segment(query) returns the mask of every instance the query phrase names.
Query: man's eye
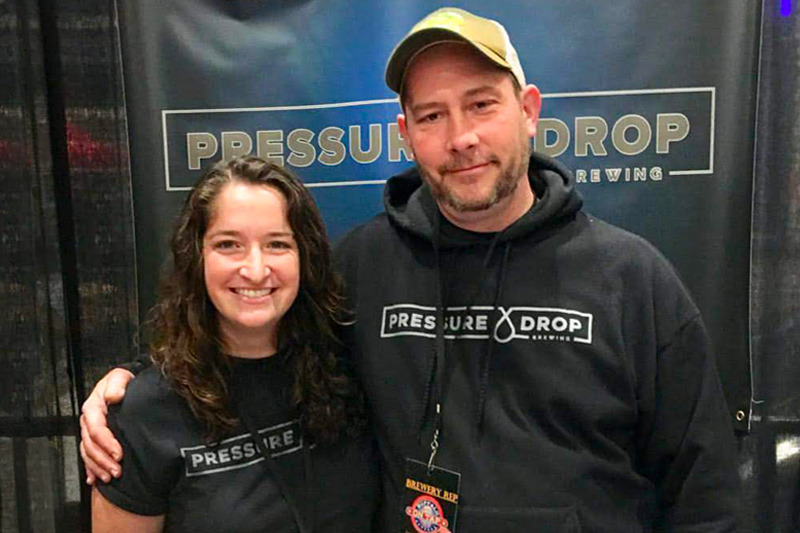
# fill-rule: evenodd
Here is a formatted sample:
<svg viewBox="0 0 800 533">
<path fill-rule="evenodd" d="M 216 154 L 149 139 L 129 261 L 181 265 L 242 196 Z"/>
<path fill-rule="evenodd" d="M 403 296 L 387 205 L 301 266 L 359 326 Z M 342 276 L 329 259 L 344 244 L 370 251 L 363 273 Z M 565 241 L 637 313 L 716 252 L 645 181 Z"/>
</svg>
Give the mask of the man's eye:
<svg viewBox="0 0 800 533">
<path fill-rule="evenodd" d="M 475 110 L 482 111 L 488 109 L 493 103 L 492 101 L 488 100 L 483 100 L 485 101 L 480 101 L 473 103 L 473 108 L 477 109 Z"/>
<path fill-rule="evenodd" d="M 441 114 L 437 112 L 438 113 L 430 113 L 421 117 L 420 122 L 432 123 L 433 122 L 437 121 L 441 116 Z"/>
</svg>

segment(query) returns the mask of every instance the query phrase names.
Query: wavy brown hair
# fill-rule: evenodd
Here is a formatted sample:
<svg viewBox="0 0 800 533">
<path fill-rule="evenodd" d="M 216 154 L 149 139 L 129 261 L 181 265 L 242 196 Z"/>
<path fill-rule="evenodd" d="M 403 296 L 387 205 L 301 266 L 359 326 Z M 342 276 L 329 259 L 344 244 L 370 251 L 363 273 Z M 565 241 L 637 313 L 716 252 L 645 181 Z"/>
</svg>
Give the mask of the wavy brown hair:
<svg viewBox="0 0 800 533">
<path fill-rule="evenodd" d="M 285 354 L 294 377 L 289 396 L 290 403 L 299 416 L 305 432 L 317 442 L 333 442 L 344 432 L 354 434 L 364 427 L 363 397 L 341 354 L 344 348 L 336 332 L 347 318 L 342 306 L 341 283 L 331 264 L 330 247 L 320 213 L 311 195 L 298 179 L 285 169 L 255 157 L 241 157 L 216 164 L 196 184 L 189 195 L 178 218 L 171 240 L 171 260 L 161 280 L 159 299 L 153 310 L 150 325 L 152 329 L 151 356 L 175 389 L 188 403 L 194 415 L 205 426 L 209 440 L 221 438 L 237 425 L 227 384 L 230 364 L 220 332 L 216 309 L 208 296 L 204 279 L 203 238 L 213 216 L 215 199 L 228 184 L 236 182 L 268 187 L 280 192 L 286 201 L 288 220 L 299 250 L 300 280 L 298 296 L 277 325 L 278 350 Z"/>
</svg>

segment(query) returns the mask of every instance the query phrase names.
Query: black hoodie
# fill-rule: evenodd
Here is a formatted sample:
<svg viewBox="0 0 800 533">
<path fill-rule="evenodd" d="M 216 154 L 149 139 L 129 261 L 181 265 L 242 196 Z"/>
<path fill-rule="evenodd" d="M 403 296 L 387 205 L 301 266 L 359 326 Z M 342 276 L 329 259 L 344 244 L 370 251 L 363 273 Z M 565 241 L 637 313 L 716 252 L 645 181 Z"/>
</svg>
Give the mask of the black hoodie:
<svg viewBox="0 0 800 533">
<path fill-rule="evenodd" d="M 435 464 L 462 474 L 456 532 L 594 532 L 619 533 L 648 531 L 713 532 L 733 531 L 739 499 L 734 439 L 706 332 L 697 308 L 670 264 L 647 241 L 583 213 L 571 173 L 554 160 L 533 154 L 528 177 L 538 200 L 525 215 L 499 234 L 479 234 L 459 229 L 445 220 L 415 169 L 389 179 L 385 193 L 386 212 L 346 235 L 336 252 L 357 319 L 353 328 L 355 361 L 368 395 L 384 465 L 384 531 L 397 531 L 402 519 L 405 458 L 427 462 L 436 421 L 435 404 L 442 403 L 440 445 Z"/>
</svg>

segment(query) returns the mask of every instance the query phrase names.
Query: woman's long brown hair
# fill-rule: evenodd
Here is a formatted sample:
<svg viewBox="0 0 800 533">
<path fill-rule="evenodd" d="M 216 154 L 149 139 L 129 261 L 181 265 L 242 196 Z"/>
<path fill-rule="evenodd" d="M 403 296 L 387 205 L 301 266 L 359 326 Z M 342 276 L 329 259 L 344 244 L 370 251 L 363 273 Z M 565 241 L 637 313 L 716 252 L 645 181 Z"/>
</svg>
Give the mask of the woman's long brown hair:
<svg viewBox="0 0 800 533">
<path fill-rule="evenodd" d="M 159 300 L 152 313 L 151 357 L 176 390 L 188 403 L 194 415 L 204 425 L 210 440 L 222 437 L 237 425 L 237 420 L 231 409 L 227 378 L 230 363 L 220 333 L 216 310 L 208 296 L 204 282 L 203 239 L 212 218 L 215 200 L 226 185 L 235 181 L 275 189 L 283 195 L 287 206 L 287 216 L 298 247 L 300 268 L 299 292 L 293 304 L 279 322 L 277 330 L 278 349 L 287 356 L 294 378 L 289 399 L 308 435 L 318 442 L 324 443 L 336 440 L 342 432 L 353 433 L 365 427 L 362 395 L 342 356 L 343 348 L 336 331 L 346 322 L 340 280 L 331 266 L 330 248 L 322 219 L 313 198 L 300 181 L 285 169 L 255 157 L 244 157 L 217 164 L 198 181 L 184 204 L 171 239 L 171 261 L 161 281 Z"/>
</svg>

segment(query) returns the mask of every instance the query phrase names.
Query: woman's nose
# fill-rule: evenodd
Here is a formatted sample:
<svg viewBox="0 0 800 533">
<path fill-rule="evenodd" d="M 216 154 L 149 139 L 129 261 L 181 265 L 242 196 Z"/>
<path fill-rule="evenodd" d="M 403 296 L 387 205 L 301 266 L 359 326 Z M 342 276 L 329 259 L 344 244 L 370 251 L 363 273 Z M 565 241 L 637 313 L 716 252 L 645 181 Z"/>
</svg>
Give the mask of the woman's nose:
<svg viewBox="0 0 800 533">
<path fill-rule="evenodd" d="M 239 274 L 243 277 L 249 280 L 257 283 L 268 277 L 271 272 L 271 270 L 263 254 L 259 249 L 251 252 L 245 260 L 243 265 L 239 268 Z"/>
</svg>

